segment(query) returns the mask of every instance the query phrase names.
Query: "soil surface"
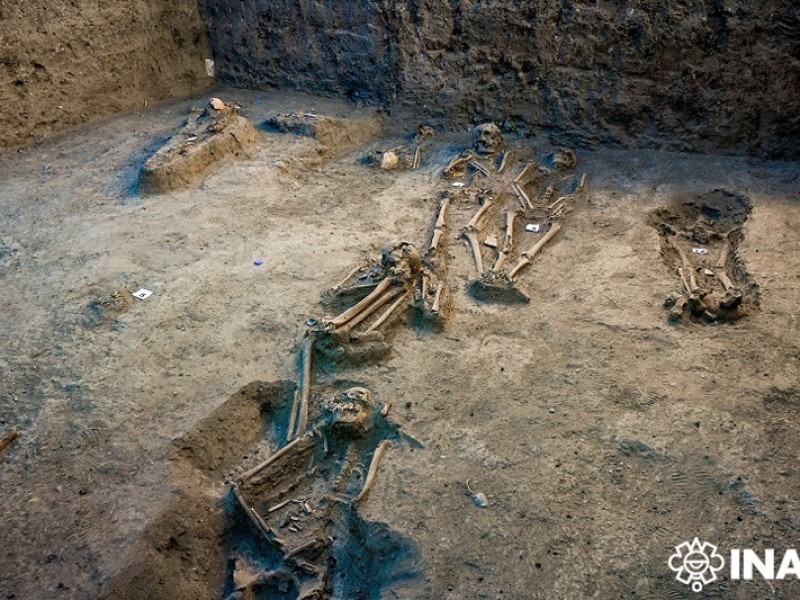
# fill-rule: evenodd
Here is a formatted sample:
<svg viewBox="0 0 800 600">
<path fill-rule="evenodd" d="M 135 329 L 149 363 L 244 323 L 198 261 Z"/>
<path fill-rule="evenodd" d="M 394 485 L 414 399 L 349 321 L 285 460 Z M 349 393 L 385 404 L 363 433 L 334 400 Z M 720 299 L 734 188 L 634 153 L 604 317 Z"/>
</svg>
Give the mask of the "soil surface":
<svg viewBox="0 0 800 600">
<path fill-rule="evenodd" d="M 394 443 L 384 454 L 373 490 L 352 517 L 353 548 L 403 559 L 403 570 L 417 591 L 383 597 L 449 599 L 696 598 L 666 566 L 675 546 L 696 536 L 724 547 L 790 549 L 800 527 L 800 472 L 794 462 L 800 450 L 800 315 L 800 164 L 650 151 L 579 150 L 577 171 L 589 173 L 586 200 L 520 279 L 532 301 L 509 305 L 482 303 L 468 293 L 476 268 L 456 226 L 446 232 L 450 318 L 441 332 L 398 321 L 387 338 L 390 355 L 368 365 L 318 368 L 315 381 L 322 386 L 362 385 L 392 407 L 387 418 L 418 443 Z M 0 563 L 0 597 L 21 599 L 158 598 L 222 598 L 228 590 L 230 541 L 242 525 L 226 512 L 230 480 L 278 448 L 306 322 L 333 314 L 319 300 L 365 256 L 396 240 L 425 245 L 439 206 L 444 165 L 472 142 L 467 130 L 431 137 L 418 170 L 381 171 L 363 158 L 405 143 L 421 121 L 389 121 L 383 136 L 347 152 L 325 153 L 315 139 L 263 130 L 263 147 L 252 157 L 219 164 L 197 188 L 143 197 L 135 189 L 141 167 L 209 98 L 205 96 L 123 115 L 0 158 L 0 434 L 15 427 L 21 437 L 0 455 L 0 511 L 4 532 Z M 717 189 L 746 198 L 751 209 L 736 237 L 737 263 L 758 291 L 758 308 L 732 322 L 670 321 L 662 302 L 682 285 L 673 264 L 662 257 L 661 234 L 652 224 L 657 209 L 685 204 Z M 370 115 L 336 101 L 288 94 L 217 90 L 212 95 L 242 105 L 241 114 L 257 125 L 281 113 L 298 112 L 353 119 Z M 799 581 L 739 582 L 723 578 L 704 589 L 708 598 L 798 598 Z M 540 157 L 553 149 L 552 139 L 506 136 L 506 143 Z M 141 287 L 155 292 L 144 301 L 130 295 Z M 354 573 L 378 567 L 354 559 Z M 369 586 L 362 597 L 381 597 Z"/>
<path fill-rule="evenodd" d="M 109 0 L 102 2 L 83 0 L 5 0 L 0 3 L 0 113 L 0 149 L 35 141 L 91 120 L 144 106 L 166 98 L 189 95 L 209 85 L 204 60 L 211 57 L 206 29 L 194 0 Z"/>
<path fill-rule="evenodd" d="M 226 84 L 249 88 L 273 86 L 387 104 L 393 108 L 462 122 L 505 121 L 516 128 L 560 131 L 564 142 L 592 147 L 597 143 L 684 151 L 800 158 L 800 6 L 795 0 L 718 0 L 599 2 L 592 0 L 554 2 L 358 0 L 346 3 L 310 2 L 306 0 L 246 1 L 198 0 L 208 27 L 221 78 Z"/>
</svg>

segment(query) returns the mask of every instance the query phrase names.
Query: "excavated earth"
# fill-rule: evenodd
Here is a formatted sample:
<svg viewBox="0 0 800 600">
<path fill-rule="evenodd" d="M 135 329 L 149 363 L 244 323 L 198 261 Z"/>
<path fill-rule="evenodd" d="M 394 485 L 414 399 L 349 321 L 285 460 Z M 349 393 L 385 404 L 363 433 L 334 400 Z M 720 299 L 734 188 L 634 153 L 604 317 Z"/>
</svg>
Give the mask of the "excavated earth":
<svg viewBox="0 0 800 600">
<path fill-rule="evenodd" d="M 317 373 L 321 381 L 356 381 L 393 406 L 388 418 L 423 445 L 395 444 L 384 456 L 373 491 L 358 510 L 365 529 L 412 546 L 416 592 L 382 597 L 449 599 L 697 598 L 666 566 L 676 545 L 697 535 L 724 547 L 791 549 L 800 528 L 800 426 L 796 417 L 800 404 L 800 166 L 796 162 L 599 148 L 578 151 L 579 170 L 589 173 L 588 198 L 522 278 L 532 302 L 512 305 L 481 304 L 466 293 L 475 269 L 455 227 L 446 236 L 453 313 L 441 333 L 398 322 L 390 336 L 391 354 L 377 363 Z M 328 315 L 319 298 L 367 253 L 399 239 L 425 244 L 437 209 L 442 167 L 471 141 L 467 130 L 435 136 L 417 171 L 387 172 L 367 166 L 364 157 L 405 142 L 422 119 L 393 120 L 380 138 L 323 152 L 312 138 L 264 130 L 258 152 L 216 165 L 203 184 L 161 195 L 140 195 L 137 182 L 142 165 L 209 96 L 129 113 L 0 157 L 0 432 L 17 428 L 21 437 L 0 455 L 0 503 L 4 541 L 0 554 L 0 598 L 223 598 L 227 541 L 236 525 L 225 519 L 226 480 L 276 445 L 270 391 L 295 380 L 295 356 L 307 320 Z M 737 261 L 757 291 L 758 305 L 737 321 L 725 324 L 670 320 L 662 302 L 681 285 L 651 224 L 654 210 L 691 201 L 716 189 L 747 198 L 752 208 L 737 239 Z M 369 117 L 367 110 L 304 95 L 217 89 L 257 126 L 280 113 L 300 112 L 352 119 Z M 703 598 L 798 598 L 800 581 L 733 581 L 723 578 L 705 587 Z M 552 148 L 550 138 L 507 135 L 507 142 L 540 155 Z M 141 287 L 155 292 L 144 301 L 130 295 Z"/>
</svg>

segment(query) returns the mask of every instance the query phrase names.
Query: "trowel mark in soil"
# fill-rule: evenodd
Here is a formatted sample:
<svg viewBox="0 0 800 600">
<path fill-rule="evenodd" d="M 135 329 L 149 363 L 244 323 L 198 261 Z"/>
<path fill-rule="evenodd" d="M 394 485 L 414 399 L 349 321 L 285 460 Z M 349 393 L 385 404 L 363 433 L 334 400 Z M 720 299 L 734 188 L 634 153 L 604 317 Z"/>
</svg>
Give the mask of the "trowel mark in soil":
<svg viewBox="0 0 800 600">
<path fill-rule="evenodd" d="M 320 394 L 333 399 L 313 403 L 312 429 L 279 457 L 273 451 L 285 437 L 284 424 L 296 390 L 292 382 L 253 382 L 240 390 L 176 442 L 173 455 L 175 499 L 157 518 L 137 544 L 130 564 L 106 586 L 102 598 L 193 600 L 197 598 L 295 600 L 317 598 L 383 598 L 388 593 L 410 598 L 430 597 L 416 543 L 382 524 L 365 521 L 358 513 L 358 496 L 369 477 L 367 470 L 379 448 L 390 438 L 402 443 L 404 435 L 381 415 L 377 403 L 371 403 L 372 421 L 361 420 L 353 390 L 364 399 L 372 399 L 370 390 L 354 387 L 346 380 L 320 386 Z M 264 464 L 266 458 L 275 459 L 245 482 L 241 476 L 243 469 Z M 332 421 L 328 411 L 345 410 L 348 416 Z M 259 521 L 278 535 L 266 537 Z M 221 485 L 236 478 L 241 482 L 233 488 Z M 259 518 L 255 519 L 243 509 L 251 505 Z M 248 498 L 244 506 L 236 496 Z"/>
<path fill-rule="evenodd" d="M 669 309 L 671 318 L 677 320 L 687 318 L 699 322 L 721 322 L 738 320 L 759 307 L 758 287 L 745 269 L 738 252 L 739 245 L 743 239 L 743 227 L 752 210 L 752 205 L 747 197 L 717 189 L 691 198 L 676 198 L 667 205 L 652 212 L 648 222 L 661 234 L 661 251 L 665 261 L 678 274 L 679 290 L 665 300 L 665 307 Z"/>
</svg>

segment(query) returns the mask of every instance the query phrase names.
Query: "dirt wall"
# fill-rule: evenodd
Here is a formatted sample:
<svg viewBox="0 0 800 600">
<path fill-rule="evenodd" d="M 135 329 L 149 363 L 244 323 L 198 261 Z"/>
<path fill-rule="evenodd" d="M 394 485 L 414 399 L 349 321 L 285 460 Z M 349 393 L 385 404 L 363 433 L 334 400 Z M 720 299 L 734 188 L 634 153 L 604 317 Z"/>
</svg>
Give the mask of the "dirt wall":
<svg viewBox="0 0 800 600">
<path fill-rule="evenodd" d="M 584 0 L 502 2 L 498 0 L 356 0 L 347 3 L 310 0 L 199 0 L 218 62 L 218 71 L 225 83 L 245 87 L 287 87 L 424 111 L 435 117 L 451 117 L 462 123 L 472 119 L 507 119 L 524 127 L 551 129 L 567 142 L 653 147 L 702 152 L 749 153 L 781 157 L 800 157 L 800 6 L 793 0 L 644 0 L 600 2 Z"/>
<path fill-rule="evenodd" d="M 32 141 L 99 117 L 142 106 L 147 102 L 183 95 L 207 85 L 212 80 L 206 77 L 204 59 L 210 55 L 206 30 L 194 0 L 26 0 L 22 2 L 6 0 L 0 2 L 0 149 Z"/>
</svg>

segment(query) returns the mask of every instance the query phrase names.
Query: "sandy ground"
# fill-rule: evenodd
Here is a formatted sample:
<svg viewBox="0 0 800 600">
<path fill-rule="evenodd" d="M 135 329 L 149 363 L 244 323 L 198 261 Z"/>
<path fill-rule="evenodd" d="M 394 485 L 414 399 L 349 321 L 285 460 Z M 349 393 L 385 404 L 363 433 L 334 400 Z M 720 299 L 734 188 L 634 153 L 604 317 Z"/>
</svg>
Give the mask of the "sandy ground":
<svg viewBox="0 0 800 600">
<path fill-rule="evenodd" d="M 800 240 L 800 180 L 797 163 L 667 153 L 599 150 L 578 155 L 590 178 L 589 207 L 573 215 L 562 234 L 524 277 L 533 302 L 514 306 L 481 305 L 465 293 L 473 269 L 467 251 L 452 233 L 448 236 L 453 313 L 446 331 L 437 334 L 399 325 L 392 337 L 393 354 L 384 362 L 345 373 L 371 386 L 395 406 L 391 416 L 425 448 L 394 447 L 384 459 L 376 488 L 361 512 L 417 541 L 435 599 L 680 598 L 693 596 L 665 566 L 676 545 L 697 535 L 725 547 L 795 547 L 800 526 L 797 407 L 800 403 Z M 127 114 L 39 145 L 0 156 L 0 319 L 0 429 L 18 428 L 21 438 L 0 457 L 0 507 L 4 542 L 0 556 L 0 598 L 98 598 L 106 581 L 124 571 L 142 531 L 171 500 L 170 444 L 249 382 L 294 378 L 294 354 L 306 320 L 324 314 L 319 294 L 340 279 L 364 253 L 399 238 L 424 243 L 437 205 L 441 167 L 469 136 L 442 139 L 420 171 L 389 174 L 362 166 L 363 149 L 328 161 L 302 161 L 314 152 L 311 140 L 269 133 L 257 159 L 225 164 L 198 189 L 141 198 L 133 187 L 141 164 L 182 122 L 197 99 Z M 659 254 L 659 234 L 647 224 L 647 212 L 677 196 L 721 188 L 749 196 L 755 206 L 746 226 L 741 258 L 760 289 L 761 309 L 731 325 L 670 324 L 661 301 L 679 285 Z M 287 109 L 346 115 L 356 110 L 316 98 L 228 90 L 218 94 L 239 103 L 254 122 Z M 797 598 L 799 582 L 721 582 L 708 586 L 704 598 Z M 489 507 L 476 507 L 465 484 L 487 495 Z M 128 298 L 140 286 L 156 292 L 146 302 Z M 518 142 L 548 147 L 545 139 Z"/>
</svg>

